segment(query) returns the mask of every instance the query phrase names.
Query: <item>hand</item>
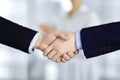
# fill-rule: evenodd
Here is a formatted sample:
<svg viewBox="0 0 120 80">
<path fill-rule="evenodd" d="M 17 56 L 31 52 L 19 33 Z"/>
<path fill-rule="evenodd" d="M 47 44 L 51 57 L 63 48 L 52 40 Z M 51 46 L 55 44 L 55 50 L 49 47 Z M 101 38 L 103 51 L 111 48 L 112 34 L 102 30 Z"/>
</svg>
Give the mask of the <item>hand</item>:
<svg viewBox="0 0 120 80">
<path fill-rule="evenodd" d="M 66 35 L 59 31 L 55 30 L 53 32 L 47 33 L 39 36 L 39 37 L 35 45 L 34 44 L 34 48 L 35 48 L 39 49 L 43 51 L 45 49 L 51 44 L 58 38 L 62 39 L 63 40 L 67 40 L 68 38 Z"/>
<path fill-rule="evenodd" d="M 76 51 L 73 53 L 74 52 L 69 52 L 62 55 L 64 56 L 62 56 L 60 61 L 60 57 L 57 61 L 58 63 L 61 62 L 65 63 L 69 61 L 74 57 L 75 57 L 75 54 L 76 56 L 79 52 L 80 51 Z"/>
<path fill-rule="evenodd" d="M 67 33 L 67 34 L 69 38 L 69 39 L 65 41 L 60 39 L 55 40 L 48 48 L 43 51 L 44 52 L 44 56 L 46 56 L 50 59 L 57 62 L 60 62 L 61 61 L 60 57 L 61 59 L 62 55 L 69 52 L 73 53 L 77 50 L 75 40 L 75 33 Z"/>
<path fill-rule="evenodd" d="M 75 53 L 71 52 L 66 52 L 68 53 L 63 54 L 63 56 L 56 60 L 58 61 L 55 62 L 63 62 L 64 63 L 70 61 L 77 53 L 78 55 L 78 51 L 73 52 Z M 57 30 L 57 29 L 53 27 L 48 25 L 43 24 L 39 26 L 41 27 L 40 28 L 43 32 L 47 33 L 51 32 L 55 30 Z"/>
<path fill-rule="evenodd" d="M 59 62 L 63 62 L 64 63 L 68 61 L 74 57 L 78 52 L 79 51 L 75 51 L 73 54 L 73 52 L 69 52 L 64 54 L 63 57 L 60 58 L 56 61 Z M 41 26 L 40 24 L 40 28 L 43 32 L 48 33 L 53 32 L 51 31 L 57 30 L 57 29 L 53 27 L 48 25 L 42 24 Z"/>
</svg>

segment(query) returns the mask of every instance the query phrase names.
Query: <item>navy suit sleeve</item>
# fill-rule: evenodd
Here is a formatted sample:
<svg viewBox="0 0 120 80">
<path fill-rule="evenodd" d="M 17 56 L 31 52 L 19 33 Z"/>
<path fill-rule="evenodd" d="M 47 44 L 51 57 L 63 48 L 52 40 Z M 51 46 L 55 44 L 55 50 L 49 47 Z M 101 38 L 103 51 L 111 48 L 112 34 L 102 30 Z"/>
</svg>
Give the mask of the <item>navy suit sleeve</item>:
<svg viewBox="0 0 120 80">
<path fill-rule="evenodd" d="M 37 32 L 30 29 L 26 28 L 22 26 L 12 22 L 1 17 L 0 18 L 0 43 L 7 45 L 12 47 L 23 51 L 28 53 L 28 49 L 31 41 L 36 33 Z"/>
<path fill-rule="evenodd" d="M 86 57 L 89 58 L 94 57 L 105 54 L 111 52 L 115 51 L 120 49 L 120 22 L 116 22 L 114 23 L 106 24 L 98 26 L 87 28 L 83 28 L 81 31 L 82 46 Z"/>
</svg>

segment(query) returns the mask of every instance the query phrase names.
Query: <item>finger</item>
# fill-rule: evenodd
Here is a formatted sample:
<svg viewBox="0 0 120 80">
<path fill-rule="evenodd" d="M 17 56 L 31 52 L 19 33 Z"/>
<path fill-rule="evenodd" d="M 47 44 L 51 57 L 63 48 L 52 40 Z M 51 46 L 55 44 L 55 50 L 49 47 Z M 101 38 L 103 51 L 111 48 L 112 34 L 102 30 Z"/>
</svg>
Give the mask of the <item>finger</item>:
<svg viewBox="0 0 120 80">
<path fill-rule="evenodd" d="M 68 56 L 67 53 L 63 55 L 63 58 L 67 61 L 68 61 L 72 58 Z"/>
<path fill-rule="evenodd" d="M 62 57 L 62 54 L 61 53 L 57 51 L 57 53 L 52 59 L 53 61 L 57 61 L 57 58 L 58 60 L 61 55 Z"/>
<path fill-rule="evenodd" d="M 63 58 L 62 57 L 62 62 L 64 63 L 68 62 Z"/>
<path fill-rule="evenodd" d="M 79 52 L 79 50 L 77 50 L 73 53 L 78 54 Z"/>
<path fill-rule="evenodd" d="M 61 58 L 60 58 L 55 62 L 60 63 L 61 62 Z"/>
<path fill-rule="evenodd" d="M 68 40 L 68 36 L 62 32 L 58 31 L 56 31 L 56 37 L 60 38 L 64 40 Z"/>
<path fill-rule="evenodd" d="M 50 59 L 52 59 L 52 57 L 54 57 L 57 52 L 56 50 L 52 50 L 48 55 L 47 57 Z"/>
<path fill-rule="evenodd" d="M 72 52 L 68 52 L 67 55 L 71 58 L 72 58 L 76 55 Z"/>
<path fill-rule="evenodd" d="M 48 47 L 43 51 L 43 55 L 46 56 L 53 50 L 53 46 L 52 45 Z"/>
<path fill-rule="evenodd" d="M 64 40 L 68 40 L 68 36 L 62 33 L 58 33 L 61 35 L 59 37 Z"/>
</svg>

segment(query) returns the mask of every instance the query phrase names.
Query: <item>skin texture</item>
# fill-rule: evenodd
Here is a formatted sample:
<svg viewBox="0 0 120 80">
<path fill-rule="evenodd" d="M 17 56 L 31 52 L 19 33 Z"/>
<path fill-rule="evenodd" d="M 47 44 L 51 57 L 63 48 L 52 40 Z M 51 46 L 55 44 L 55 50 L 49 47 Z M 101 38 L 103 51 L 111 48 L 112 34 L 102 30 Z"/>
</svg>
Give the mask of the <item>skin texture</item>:
<svg viewBox="0 0 120 80">
<path fill-rule="evenodd" d="M 45 49 L 51 44 L 58 38 L 60 38 L 62 40 L 67 40 L 68 38 L 66 35 L 59 31 L 55 30 L 53 31 L 52 32 L 41 35 L 39 37 L 35 45 L 34 44 L 34 48 L 35 48 L 39 49 L 43 51 Z"/>
<path fill-rule="evenodd" d="M 56 62 L 54 59 L 55 62 L 60 63 L 60 62 L 65 63 L 69 61 L 74 57 L 76 57 L 74 56 L 78 54 L 78 50 L 77 50 L 73 52 L 71 51 L 69 51 L 65 53 L 56 60 Z M 56 29 L 50 26 L 46 25 L 40 25 L 40 28 L 43 32 L 47 33 L 51 33 L 51 32 L 56 30 Z M 51 59 L 52 61 L 50 54 L 49 57 L 47 56 L 45 56 L 49 58 L 47 59 Z M 62 33 L 65 35 L 67 34 L 64 34 L 64 32 L 60 32 Z M 46 47 L 47 47 L 47 46 L 46 45 Z M 44 47 L 44 49 L 45 49 L 45 48 Z"/>
<path fill-rule="evenodd" d="M 43 55 L 47 57 L 51 60 L 55 61 L 56 62 L 62 62 L 64 63 L 68 61 L 76 55 L 74 54 L 77 54 L 76 50 L 75 39 L 75 33 L 68 33 L 62 32 L 55 30 L 54 31 L 43 35 L 40 35 L 35 45 L 34 46 L 35 50 L 36 48 L 41 50 L 43 51 Z"/>
<path fill-rule="evenodd" d="M 67 33 L 67 34 L 69 38 L 69 39 L 65 41 L 61 39 L 58 39 L 56 40 L 42 52 L 44 53 L 44 56 L 46 56 L 50 59 L 56 62 L 61 62 L 59 61 L 66 62 L 67 59 L 67 61 L 74 57 L 74 52 L 77 50 L 75 40 L 75 33 Z M 65 57 L 63 60 L 63 55 Z"/>
</svg>

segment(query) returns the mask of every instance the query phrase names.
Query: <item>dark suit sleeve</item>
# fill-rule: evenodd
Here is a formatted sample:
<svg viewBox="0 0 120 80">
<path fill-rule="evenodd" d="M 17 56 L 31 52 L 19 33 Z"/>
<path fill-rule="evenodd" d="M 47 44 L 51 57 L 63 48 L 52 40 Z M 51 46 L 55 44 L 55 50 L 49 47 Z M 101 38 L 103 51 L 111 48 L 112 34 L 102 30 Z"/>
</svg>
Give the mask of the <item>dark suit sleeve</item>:
<svg viewBox="0 0 120 80">
<path fill-rule="evenodd" d="M 105 54 L 111 52 L 115 51 L 120 49 L 120 22 L 118 22 L 114 23 L 106 24 L 102 25 L 88 28 L 83 28 L 81 31 L 82 46 L 86 57 L 89 58 Z"/>
<path fill-rule="evenodd" d="M 1 17 L 0 18 L 0 43 L 7 45 L 12 47 L 23 51 L 28 53 L 28 49 L 31 41 L 36 33 L 37 32 L 30 29 L 26 28 L 22 26 L 12 22 Z"/>
</svg>

